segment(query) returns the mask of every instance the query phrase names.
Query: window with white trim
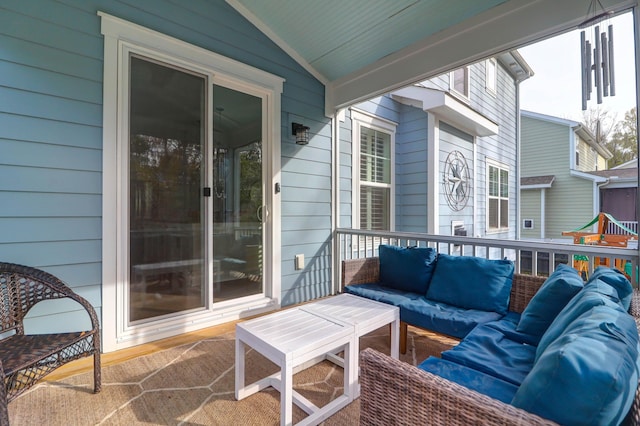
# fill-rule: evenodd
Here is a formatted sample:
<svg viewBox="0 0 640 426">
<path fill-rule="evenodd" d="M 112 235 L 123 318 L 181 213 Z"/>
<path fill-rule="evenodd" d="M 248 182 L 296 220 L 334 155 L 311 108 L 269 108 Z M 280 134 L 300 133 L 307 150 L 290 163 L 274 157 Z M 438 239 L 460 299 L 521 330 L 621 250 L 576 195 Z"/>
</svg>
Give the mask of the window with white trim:
<svg viewBox="0 0 640 426">
<path fill-rule="evenodd" d="M 490 58 L 485 61 L 486 71 L 486 84 L 485 82 L 487 92 L 495 96 L 497 93 L 497 62 L 495 58 Z"/>
<path fill-rule="evenodd" d="M 354 225 L 360 229 L 373 230 L 393 230 L 393 207 L 394 203 L 393 178 L 393 149 L 395 129 L 395 125 L 355 112 L 353 116 L 354 120 L 354 159 L 358 162 L 354 163 Z"/>
<path fill-rule="evenodd" d="M 466 66 L 453 71 L 450 74 L 450 87 L 453 92 L 463 97 L 468 99 L 470 95 L 469 68 L 470 67 Z"/>
<path fill-rule="evenodd" d="M 493 163 L 488 163 L 487 167 L 488 185 L 488 189 L 487 194 L 488 198 L 487 203 L 488 207 L 487 211 L 488 231 L 500 231 L 509 229 L 509 171 L 506 167 Z"/>
</svg>

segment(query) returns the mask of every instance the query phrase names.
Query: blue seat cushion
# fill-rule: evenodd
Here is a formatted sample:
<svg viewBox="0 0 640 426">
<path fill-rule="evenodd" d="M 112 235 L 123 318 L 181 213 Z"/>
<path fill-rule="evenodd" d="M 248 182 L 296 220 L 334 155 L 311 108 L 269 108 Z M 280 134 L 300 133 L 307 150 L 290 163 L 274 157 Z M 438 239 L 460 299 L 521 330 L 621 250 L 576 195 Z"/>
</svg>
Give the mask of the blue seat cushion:
<svg viewBox="0 0 640 426">
<path fill-rule="evenodd" d="M 442 358 L 477 370 L 518 386 L 532 369 L 535 356 L 536 347 L 528 344 L 509 339 L 499 328 L 510 326 L 506 324 L 500 324 L 492 323 L 480 325 L 473 330 L 460 344 L 449 350 L 442 352 Z"/>
<path fill-rule="evenodd" d="M 418 368 L 436 375 L 503 402 L 507 404 L 511 402 L 517 390 L 517 386 L 481 372 L 449 361 L 433 357 L 429 357 L 418 366 Z"/>
<path fill-rule="evenodd" d="M 512 283 L 514 268 L 513 262 L 506 260 L 493 260 L 470 256 L 453 256 L 445 254 L 439 254 L 435 270 L 426 294 L 427 298 L 433 300 L 462 308 L 496 312 L 504 315 L 507 311 Z"/>
<path fill-rule="evenodd" d="M 436 249 L 423 247 L 401 247 L 389 245 L 380 245 L 378 249 L 380 266 L 380 283 L 391 288 L 411 292 L 425 294 L 435 268 L 437 257 Z"/>
<path fill-rule="evenodd" d="M 558 314 L 575 295 L 584 287 L 584 283 L 577 270 L 565 264 L 560 264 L 552 274 L 547 279 L 531 300 L 523 312 L 519 323 L 517 327 L 518 331 L 534 336 L 539 340 Z"/>
<path fill-rule="evenodd" d="M 479 324 L 499 319 L 502 315 L 495 312 L 490 312 L 470 309 L 466 309 L 430 300 L 423 296 L 418 298 L 408 298 L 400 302 L 400 319 L 409 324 L 435 331 L 444 334 L 458 338 L 463 338 Z"/>
<path fill-rule="evenodd" d="M 558 338 L 573 321 L 584 313 L 596 306 L 606 306 L 624 312 L 623 308 L 619 301 L 617 292 L 614 288 L 600 280 L 597 280 L 587 285 L 575 296 L 570 300 L 562 311 L 558 314 L 539 341 L 536 356 L 536 361 L 552 342 Z"/>
<path fill-rule="evenodd" d="M 368 284 L 345 285 L 344 292 L 396 306 L 399 306 L 402 302 L 422 298 L 421 294 L 407 292 L 387 287 L 379 283 L 366 283 Z"/>
<path fill-rule="evenodd" d="M 624 274 L 616 269 L 614 269 L 604 266 L 598 266 L 587 282 L 587 285 L 598 285 L 599 282 L 603 282 L 609 285 L 615 289 L 618 295 L 618 298 L 626 312 L 628 311 L 630 306 L 633 290 L 632 285 Z"/>
<path fill-rule="evenodd" d="M 561 424 L 572 425 L 612 425 L 621 423 L 632 404 L 638 383 L 638 334 L 634 319 L 621 309 L 600 305 L 585 312 L 569 325 L 561 336 L 551 343 L 536 362 L 531 372 L 522 383 L 512 401 L 513 405 Z"/>
<path fill-rule="evenodd" d="M 514 312 L 509 312 L 508 314 L 499 320 L 486 323 L 486 326 L 490 327 L 499 331 L 507 338 L 519 343 L 525 343 L 532 346 L 537 346 L 540 337 L 518 331 L 517 328 L 521 315 Z"/>
</svg>

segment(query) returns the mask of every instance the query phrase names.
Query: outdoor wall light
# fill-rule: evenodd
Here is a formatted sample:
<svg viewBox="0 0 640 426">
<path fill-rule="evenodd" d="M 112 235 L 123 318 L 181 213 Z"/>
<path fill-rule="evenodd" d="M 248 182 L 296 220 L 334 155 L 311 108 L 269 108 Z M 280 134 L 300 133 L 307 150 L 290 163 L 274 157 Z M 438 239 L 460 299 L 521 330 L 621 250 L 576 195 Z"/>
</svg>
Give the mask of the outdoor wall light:
<svg viewBox="0 0 640 426">
<path fill-rule="evenodd" d="M 301 145 L 307 145 L 309 142 L 309 132 L 310 128 L 301 124 L 297 123 L 292 123 L 292 135 L 295 135 L 296 144 Z"/>
</svg>

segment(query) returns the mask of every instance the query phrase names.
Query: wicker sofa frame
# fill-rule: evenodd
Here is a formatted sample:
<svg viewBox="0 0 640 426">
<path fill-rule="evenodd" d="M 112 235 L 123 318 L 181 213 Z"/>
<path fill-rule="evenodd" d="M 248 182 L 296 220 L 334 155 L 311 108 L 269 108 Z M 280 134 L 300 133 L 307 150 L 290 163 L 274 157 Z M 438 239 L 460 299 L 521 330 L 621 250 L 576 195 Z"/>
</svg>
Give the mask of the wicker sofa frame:
<svg viewBox="0 0 640 426">
<path fill-rule="evenodd" d="M 466 425 L 471 424 L 494 425 L 555 425 L 556 423 L 492 398 L 388 356 L 373 349 L 368 348 L 360 353 L 360 424 L 378 426 L 419 424 L 438 425 Z M 343 260 L 342 269 L 342 285 L 376 282 L 378 278 L 379 262 L 377 258 Z M 521 313 L 544 282 L 545 278 L 519 274 L 514 274 L 509 310 Z M 631 408 L 624 421 L 624 425 L 640 425 L 640 385 L 636 390 L 635 398 Z M 640 333 L 640 293 L 635 289 L 629 312 L 634 318 Z"/>
<path fill-rule="evenodd" d="M 350 259 L 342 261 L 342 285 L 345 286 L 355 284 L 374 283 L 379 281 L 379 257 L 370 257 L 359 259 Z M 522 313 L 528 303 L 545 281 L 544 277 L 533 276 L 522 274 L 514 274 L 508 310 L 513 312 Z M 406 354 L 408 323 L 401 321 L 400 328 L 400 349 L 401 353 Z"/>
<path fill-rule="evenodd" d="M 0 424 L 4 425 L 9 424 L 7 404 L 33 386 L 42 378 L 64 364 L 83 357 L 93 356 L 94 384 L 94 393 L 100 392 L 101 386 L 100 347 L 99 323 L 95 310 L 89 302 L 77 294 L 56 277 L 44 271 L 32 267 L 0 262 L 0 331 L 5 337 L 0 340 L 0 375 L 4 384 L 0 389 Z M 91 329 L 78 332 L 25 335 L 24 319 L 30 309 L 40 301 L 66 298 L 77 302 L 87 313 L 91 322 Z"/>
</svg>

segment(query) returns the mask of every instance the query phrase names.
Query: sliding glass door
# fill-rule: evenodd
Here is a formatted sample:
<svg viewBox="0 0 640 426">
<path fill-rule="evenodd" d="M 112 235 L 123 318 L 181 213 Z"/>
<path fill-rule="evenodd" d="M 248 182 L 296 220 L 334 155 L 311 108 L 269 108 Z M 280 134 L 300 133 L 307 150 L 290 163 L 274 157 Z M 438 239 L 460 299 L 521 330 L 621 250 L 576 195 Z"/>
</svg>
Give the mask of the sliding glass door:
<svg viewBox="0 0 640 426">
<path fill-rule="evenodd" d="M 206 77 L 132 55 L 130 65 L 130 132 L 129 155 L 129 263 L 130 267 L 129 310 L 130 322 L 204 307 L 206 293 L 204 235 L 206 226 L 204 201 L 202 195 L 205 178 L 205 167 Z"/>
<path fill-rule="evenodd" d="M 263 233 L 262 220 L 263 210 L 262 99 L 230 88 L 214 85 L 213 90 L 213 216 L 213 301 L 218 302 L 261 293 L 263 289 L 262 261 L 263 257 Z"/>
<path fill-rule="evenodd" d="M 263 292 L 263 210 L 262 99 L 224 86 L 214 85 L 209 89 L 206 76 L 137 56 L 130 56 L 130 97 L 128 174 L 129 180 L 129 281 L 128 302 L 130 323 L 211 307 L 214 304 Z"/>
</svg>

